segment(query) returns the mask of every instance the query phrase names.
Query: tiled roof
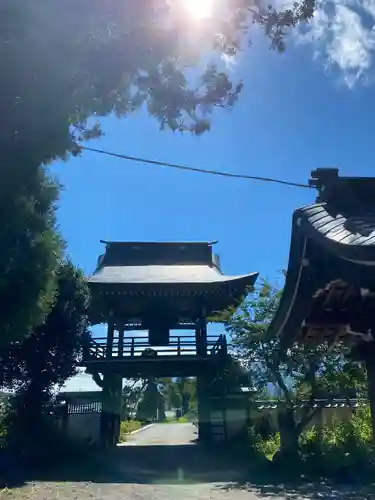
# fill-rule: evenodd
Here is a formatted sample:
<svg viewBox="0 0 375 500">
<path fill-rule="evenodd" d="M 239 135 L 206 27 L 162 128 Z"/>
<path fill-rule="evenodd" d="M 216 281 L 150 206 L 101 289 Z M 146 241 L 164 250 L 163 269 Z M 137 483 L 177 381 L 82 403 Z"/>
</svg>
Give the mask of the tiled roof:
<svg viewBox="0 0 375 500">
<path fill-rule="evenodd" d="M 251 273 L 246 275 L 232 276 L 227 276 L 220 273 L 217 268 L 203 265 L 146 265 L 144 266 L 106 266 L 101 268 L 88 279 L 89 283 L 100 283 L 107 284 L 111 283 L 122 284 L 162 284 L 189 283 L 191 284 L 198 283 L 232 282 L 238 280 L 244 280 L 255 281 L 258 273 Z"/>
</svg>

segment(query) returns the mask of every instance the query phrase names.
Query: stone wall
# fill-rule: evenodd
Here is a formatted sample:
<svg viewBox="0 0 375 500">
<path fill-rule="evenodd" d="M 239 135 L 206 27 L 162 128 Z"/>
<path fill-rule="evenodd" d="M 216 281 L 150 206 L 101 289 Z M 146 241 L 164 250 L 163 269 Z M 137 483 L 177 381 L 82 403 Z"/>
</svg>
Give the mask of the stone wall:
<svg viewBox="0 0 375 500">
<path fill-rule="evenodd" d="M 347 422 L 350 421 L 355 410 L 361 406 L 361 404 L 355 400 L 338 400 L 340 402 L 320 400 L 322 401 L 317 400 L 317 405 L 320 405 L 320 410 L 309 423 L 306 429 L 316 426 L 319 428 L 328 427 L 337 421 Z M 260 404 L 260 402 L 256 402 L 251 406 L 249 418 L 252 423 L 257 424 L 262 421 L 269 421 L 274 431 L 278 431 L 278 421 L 277 416 L 279 409 L 277 402 L 268 402 L 264 404 Z M 301 407 L 296 409 L 297 415 L 303 411 L 302 405 L 295 405 Z"/>
<path fill-rule="evenodd" d="M 244 398 L 241 394 L 234 394 L 232 395 L 228 395 L 224 398 L 212 398 L 211 405 L 211 429 L 212 439 L 214 442 L 227 441 L 232 441 L 241 436 L 246 429 L 248 421 L 248 397 Z"/>
<path fill-rule="evenodd" d="M 241 436 L 251 422 L 256 424 L 261 422 L 263 419 L 270 422 L 274 431 L 278 431 L 278 421 L 277 416 L 279 409 L 279 403 L 270 401 L 266 402 L 256 401 L 251 402 L 248 395 L 239 393 L 228 395 L 224 398 L 212 398 L 210 418 L 212 441 L 216 442 L 233 440 Z M 306 428 L 310 428 L 314 425 L 321 428 L 330 425 L 336 421 L 350 421 L 354 411 L 362 405 L 354 399 L 346 400 L 341 399 L 333 400 L 324 399 L 315 401 L 321 409 Z M 297 414 L 303 411 L 303 401 L 300 405 L 296 405 Z"/>
</svg>

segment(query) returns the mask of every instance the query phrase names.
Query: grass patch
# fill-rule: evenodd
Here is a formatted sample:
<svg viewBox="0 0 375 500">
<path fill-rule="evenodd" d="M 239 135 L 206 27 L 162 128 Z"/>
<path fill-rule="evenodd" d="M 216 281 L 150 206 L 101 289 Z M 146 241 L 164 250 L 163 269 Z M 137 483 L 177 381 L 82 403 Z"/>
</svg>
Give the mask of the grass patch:
<svg viewBox="0 0 375 500">
<path fill-rule="evenodd" d="M 188 423 L 192 422 L 185 416 L 183 416 L 178 418 L 174 417 L 167 417 L 164 421 L 163 419 L 162 423 Z"/>
<path fill-rule="evenodd" d="M 122 421 L 120 425 L 120 442 L 125 442 L 128 434 L 135 431 L 140 429 L 142 427 L 142 423 L 140 421 L 136 420 L 125 420 L 127 421 Z"/>
</svg>

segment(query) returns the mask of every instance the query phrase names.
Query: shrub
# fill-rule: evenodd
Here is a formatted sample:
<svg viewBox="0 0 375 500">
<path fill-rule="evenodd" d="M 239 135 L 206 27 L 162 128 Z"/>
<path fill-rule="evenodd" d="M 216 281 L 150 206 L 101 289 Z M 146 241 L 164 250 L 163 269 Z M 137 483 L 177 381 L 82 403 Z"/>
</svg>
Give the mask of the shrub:
<svg viewBox="0 0 375 500">
<path fill-rule="evenodd" d="M 330 426 L 325 426 L 319 433 L 315 426 L 305 432 L 300 436 L 299 445 L 300 443 L 298 462 L 291 464 L 287 464 L 289 469 L 298 470 L 305 475 L 350 482 L 372 480 L 375 476 L 375 466 L 370 409 L 366 407 L 357 410 L 349 422 L 343 422 L 335 419 Z M 280 435 L 276 433 L 265 439 L 261 437 L 260 430 L 251 425 L 247 433 L 247 449 L 252 453 L 257 457 L 272 459 L 280 446 Z"/>
<path fill-rule="evenodd" d="M 198 420 L 198 413 L 197 408 L 193 408 L 195 407 L 191 408 L 190 408 L 186 414 L 182 416 L 186 419 L 186 421 L 192 422 Z"/>
<path fill-rule="evenodd" d="M 126 440 L 127 435 L 132 432 L 141 428 L 142 424 L 140 421 L 136 420 L 125 420 L 127 421 L 122 421 L 120 425 L 120 442 L 125 442 Z"/>
<path fill-rule="evenodd" d="M 163 423 L 190 423 L 191 421 L 185 414 L 184 416 L 178 417 L 168 417 L 161 422 Z"/>
<path fill-rule="evenodd" d="M 364 408 L 356 411 L 350 422 L 333 421 L 331 426 L 325 427 L 319 433 L 316 428 L 312 428 L 301 436 L 300 441 L 301 456 L 306 468 L 307 472 L 336 479 L 353 481 L 373 476 L 375 470 L 373 460 L 373 447 L 370 408 Z"/>
<path fill-rule="evenodd" d="M 257 454 L 262 455 L 269 459 L 271 459 L 275 453 L 279 450 L 280 444 L 280 437 L 279 433 L 271 434 L 268 439 L 263 439 L 261 435 L 257 429 L 253 426 L 249 426 L 247 430 L 247 443 L 251 450 Z"/>
</svg>

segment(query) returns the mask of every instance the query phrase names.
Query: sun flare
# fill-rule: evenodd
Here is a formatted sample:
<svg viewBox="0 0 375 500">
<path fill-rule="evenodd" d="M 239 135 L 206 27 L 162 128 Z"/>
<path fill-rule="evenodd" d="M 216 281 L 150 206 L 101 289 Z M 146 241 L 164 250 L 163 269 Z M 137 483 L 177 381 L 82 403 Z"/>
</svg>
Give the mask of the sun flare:
<svg viewBox="0 0 375 500">
<path fill-rule="evenodd" d="M 198 20 L 208 18 L 212 14 L 213 6 L 213 0 L 183 0 L 184 7 L 189 16 L 194 19 Z"/>
</svg>

